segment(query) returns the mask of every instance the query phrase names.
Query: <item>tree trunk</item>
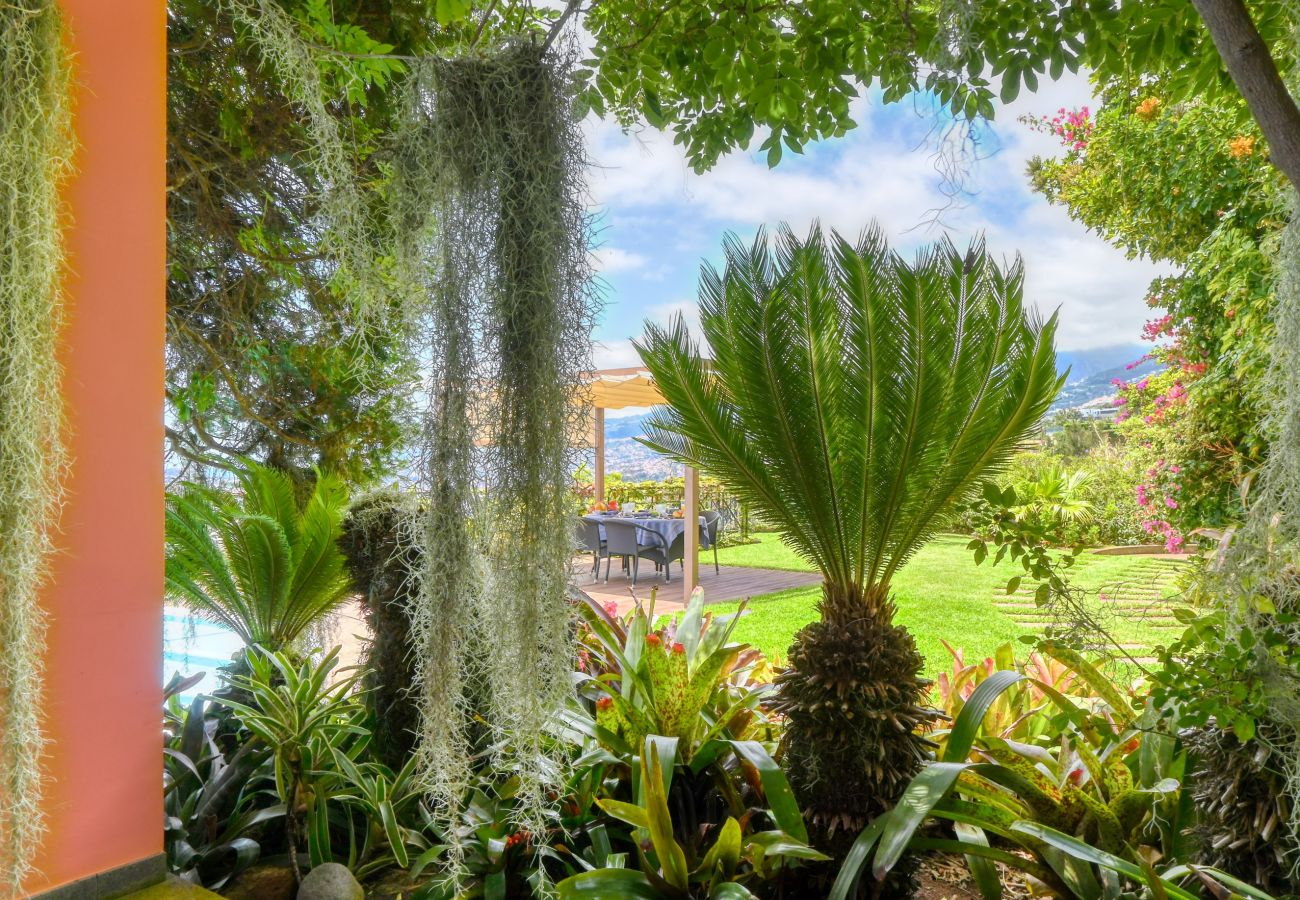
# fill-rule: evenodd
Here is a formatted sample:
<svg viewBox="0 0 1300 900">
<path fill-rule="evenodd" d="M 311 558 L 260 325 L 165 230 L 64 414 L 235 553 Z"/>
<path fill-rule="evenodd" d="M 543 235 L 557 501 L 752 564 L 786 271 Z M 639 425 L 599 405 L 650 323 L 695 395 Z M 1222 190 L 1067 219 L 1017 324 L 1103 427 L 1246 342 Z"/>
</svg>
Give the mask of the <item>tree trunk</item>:
<svg viewBox="0 0 1300 900">
<path fill-rule="evenodd" d="M 1257 29 L 1243 0 L 1193 0 L 1231 77 L 1242 95 L 1269 145 L 1272 162 L 1300 190 L 1300 108 L 1290 94 L 1268 49 Z"/>
<path fill-rule="evenodd" d="M 867 823 L 892 807 L 928 755 L 928 742 L 918 733 L 934 714 L 924 707 L 929 683 L 921 677 L 924 662 L 909 631 L 892 623 L 893 603 L 868 603 L 862 591 L 829 584 L 823 587 L 822 619 L 799 632 L 790 651 L 790 667 L 777 678 L 781 690 L 776 705 L 786 717 L 786 766 L 792 787 L 809 822 L 812 843 L 837 861 L 823 869 L 808 867 L 800 896 L 823 896 L 854 839 Z M 904 861 L 886 883 L 883 896 L 910 896 L 914 889 L 913 865 Z"/>
</svg>

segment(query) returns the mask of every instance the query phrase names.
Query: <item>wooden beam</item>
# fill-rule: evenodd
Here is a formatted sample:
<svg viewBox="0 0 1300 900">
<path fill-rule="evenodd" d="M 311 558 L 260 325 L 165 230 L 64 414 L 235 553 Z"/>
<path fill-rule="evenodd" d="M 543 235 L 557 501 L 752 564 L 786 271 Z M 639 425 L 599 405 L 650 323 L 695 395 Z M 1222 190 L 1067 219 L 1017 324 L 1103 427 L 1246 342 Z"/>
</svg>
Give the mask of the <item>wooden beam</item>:
<svg viewBox="0 0 1300 900">
<path fill-rule="evenodd" d="M 602 503 L 605 501 L 606 449 L 605 408 L 597 405 L 594 409 L 594 437 L 593 444 L 595 449 L 594 466 L 594 488 L 595 500 Z"/>
<path fill-rule="evenodd" d="M 699 557 L 700 543 L 699 516 L 700 512 L 699 495 L 699 473 L 697 469 L 687 466 L 685 476 L 684 517 L 686 521 L 684 545 L 684 595 L 684 599 L 688 599 L 699 581 Z"/>
</svg>

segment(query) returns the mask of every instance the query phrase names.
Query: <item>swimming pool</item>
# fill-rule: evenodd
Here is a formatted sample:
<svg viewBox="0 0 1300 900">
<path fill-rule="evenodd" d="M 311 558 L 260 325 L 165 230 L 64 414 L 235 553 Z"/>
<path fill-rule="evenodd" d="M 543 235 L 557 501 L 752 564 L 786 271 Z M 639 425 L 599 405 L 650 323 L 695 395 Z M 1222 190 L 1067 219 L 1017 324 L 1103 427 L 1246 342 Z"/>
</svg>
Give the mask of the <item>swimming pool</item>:
<svg viewBox="0 0 1300 900">
<path fill-rule="evenodd" d="M 186 703 L 199 693 L 209 693 L 221 686 L 215 671 L 230 662 L 232 656 L 243 644 L 232 631 L 198 618 L 181 608 L 168 606 L 164 611 L 163 669 L 162 676 L 164 687 L 177 672 L 184 677 L 205 672 L 205 678 L 181 696 Z"/>
</svg>

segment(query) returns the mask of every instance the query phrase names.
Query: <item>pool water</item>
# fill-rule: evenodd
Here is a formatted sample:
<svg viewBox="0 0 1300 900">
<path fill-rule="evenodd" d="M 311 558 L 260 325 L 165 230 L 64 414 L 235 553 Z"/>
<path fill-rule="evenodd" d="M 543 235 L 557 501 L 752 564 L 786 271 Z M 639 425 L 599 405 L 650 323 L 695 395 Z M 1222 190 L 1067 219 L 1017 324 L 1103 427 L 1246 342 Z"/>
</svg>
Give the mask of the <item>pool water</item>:
<svg viewBox="0 0 1300 900">
<path fill-rule="evenodd" d="M 205 672 L 205 678 L 182 695 L 183 702 L 189 702 L 198 694 L 212 692 L 220 686 L 216 669 L 229 663 L 232 655 L 243 645 L 238 637 L 227 629 L 196 617 L 182 608 L 166 607 L 164 611 L 163 680 L 164 687 L 177 672 L 183 677 Z"/>
</svg>

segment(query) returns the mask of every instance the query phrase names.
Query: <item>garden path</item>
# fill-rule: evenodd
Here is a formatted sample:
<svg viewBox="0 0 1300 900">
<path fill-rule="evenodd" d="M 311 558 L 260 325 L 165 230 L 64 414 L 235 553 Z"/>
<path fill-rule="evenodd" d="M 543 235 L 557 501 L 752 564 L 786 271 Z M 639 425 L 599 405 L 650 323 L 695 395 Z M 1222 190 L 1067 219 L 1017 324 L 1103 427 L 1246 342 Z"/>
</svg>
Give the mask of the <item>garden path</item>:
<svg viewBox="0 0 1300 900">
<path fill-rule="evenodd" d="M 1146 556 L 1135 561 L 1127 578 L 1103 585 L 1097 597 L 1102 615 L 1128 620 L 1140 620 L 1167 639 L 1173 639 L 1175 632 L 1184 627 L 1175 619 L 1170 598 L 1178 592 L 1177 580 L 1186 565 L 1186 556 L 1163 554 Z M 994 605 L 1028 632 L 1041 632 L 1052 623 L 1052 614 L 1037 607 L 1034 600 L 1035 583 L 1029 582 L 1010 595 L 998 588 L 993 594 Z M 1142 643 L 1120 645 L 1141 663 L 1154 662 L 1147 654 L 1151 648 Z"/>
</svg>

